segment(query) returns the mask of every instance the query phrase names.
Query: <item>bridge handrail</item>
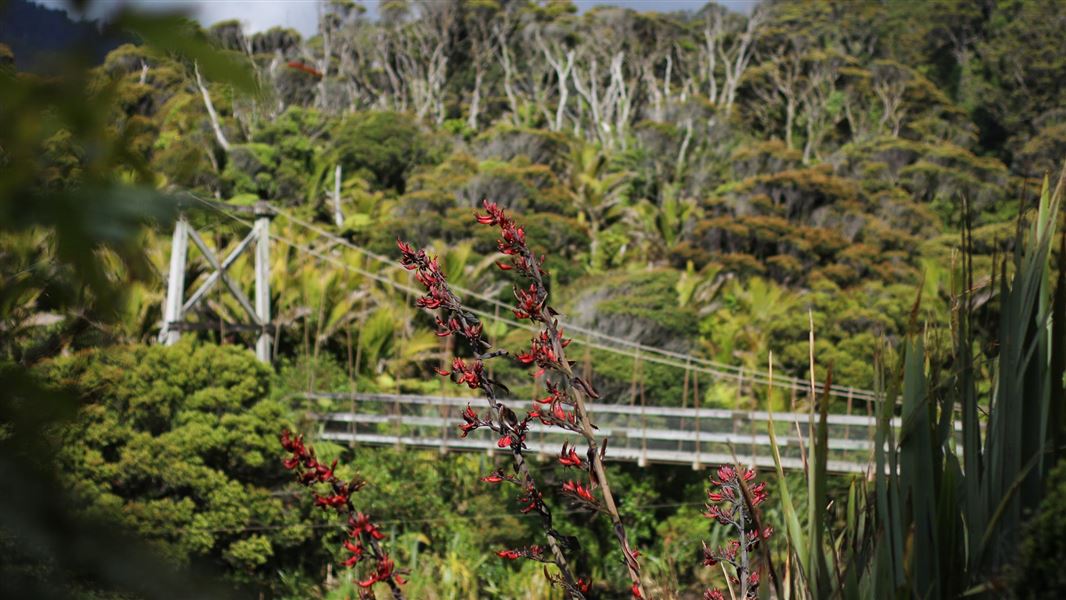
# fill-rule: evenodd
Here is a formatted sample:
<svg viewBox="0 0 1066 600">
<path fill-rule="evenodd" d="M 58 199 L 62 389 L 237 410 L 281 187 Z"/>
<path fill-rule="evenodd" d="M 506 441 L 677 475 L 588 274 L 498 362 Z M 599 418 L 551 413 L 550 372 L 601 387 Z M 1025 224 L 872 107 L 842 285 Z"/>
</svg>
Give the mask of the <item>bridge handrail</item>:
<svg viewBox="0 0 1066 600">
<path fill-rule="evenodd" d="M 626 404 L 593 403 L 587 406 L 593 413 L 609 416 L 601 422 L 600 433 L 614 440 L 610 454 L 613 460 L 632 460 L 642 464 L 653 462 L 701 465 L 733 462 L 732 454 L 705 451 L 705 444 L 726 444 L 744 460 L 762 467 L 774 467 L 771 453 L 765 449 L 771 446 L 770 436 L 750 430 L 750 426 L 767 422 L 771 412 L 648 406 L 640 408 Z M 328 411 L 314 416 L 325 426 L 319 436 L 326 440 L 437 448 L 442 451 L 479 449 L 493 452 L 497 450 L 495 437 L 478 431 L 465 438 L 447 434 L 460 420 L 454 413 L 402 414 L 398 412 L 368 413 L 356 411 Z M 828 439 L 828 450 L 846 453 L 844 457 L 831 455 L 828 459 L 830 472 L 865 473 L 872 469 L 873 429 L 878 424 L 875 418 L 863 416 L 828 415 L 829 424 L 839 427 Z M 408 406 L 456 409 L 485 402 L 479 397 L 359 392 L 298 392 L 286 396 L 292 398 L 339 400 L 365 405 L 378 405 L 387 410 Z M 797 449 L 801 455 L 810 442 L 804 434 L 811 415 L 807 413 L 775 412 L 773 418 L 784 430 L 777 435 L 778 447 Z M 532 453 L 551 454 L 556 452 L 561 439 L 574 434 L 566 430 L 542 425 L 534 420 L 526 444 Z M 390 434 L 379 429 L 360 433 L 353 427 L 358 424 L 427 427 L 440 430 L 441 435 Z M 673 429 L 658 423 L 648 424 L 647 418 L 679 418 L 696 428 L 684 427 Z M 801 468 L 804 459 L 792 452 L 782 458 L 782 466 L 788 469 Z M 732 432 L 703 429 L 701 423 L 726 421 L 733 424 Z M 518 411 L 530 405 L 528 400 L 506 399 L 504 403 Z M 346 431 L 328 427 L 330 423 L 350 425 Z M 677 443 L 676 449 L 663 449 L 662 442 Z M 860 452 L 869 459 L 847 460 Z M 639 426 L 630 426 L 632 417 L 642 419 Z M 891 421 L 895 428 L 901 427 L 901 419 L 896 418 Z M 648 448 L 647 441 L 658 442 L 660 447 Z M 853 437 L 848 430 L 849 426 L 859 429 Z M 626 416 L 625 425 L 617 420 L 619 416 Z M 839 437 L 840 426 L 845 428 L 843 437 Z M 737 425 L 742 422 L 745 430 L 738 431 Z M 956 421 L 956 432 L 962 429 Z M 628 441 L 640 441 L 638 446 Z"/>
<path fill-rule="evenodd" d="M 484 403 L 484 399 L 476 396 L 465 397 L 459 396 L 400 394 L 357 392 L 353 394 L 345 392 L 301 392 L 290 395 L 294 397 L 315 399 L 352 400 L 359 402 L 388 402 L 393 403 L 464 407 L 468 404 Z M 646 406 L 641 409 L 646 416 L 720 419 L 724 420 L 743 419 L 751 421 L 767 421 L 772 414 L 768 411 L 754 411 L 713 408 L 701 408 Z M 877 418 L 873 416 L 829 414 L 826 421 L 831 425 L 842 425 L 864 427 L 876 427 Z M 591 414 L 634 414 L 634 407 L 626 404 L 586 403 Z M 811 417 L 808 413 L 776 412 L 772 413 L 775 421 L 806 425 Z M 512 409 L 519 409 L 530 404 L 530 400 L 502 399 Z M 901 426 L 901 418 L 894 417 L 891 424 L 897 428 Z M 961 432 L 961 423 L 955 423 L 956 430 Z"/>
<path fill-rule="evenodd" d="M 614 461 L 639 461 L 643 460 L 660 463 L 716 465 L 734 463 L 734 456 L 725 453 L 703 452 L 698 453 L 664 450 L 616 447 L 611 449 L 608 458 Z M 324 439 L 341 442 L 357 441 L 361 443 L 384 445 L 401 445 L 431 448 L 440 448 L 441 438 L 430 438 L 375 434 L 353 434 L 341 431 L 327 431 L 320 436 Z M 495 442 L 491 440 L 465 438 L 467 439 L 448 439 L 447 446 L 456 449 L 497 451 Z M 827 468 L 830 472 L 843 473 L 866 473 L 873 465 L 849 461 L 827 460 Z M 536 441 L 530 441 L 526 444 L 529 451 L 544 455 L 549 455 L 559 450 L 556 446 Z M 776 465 L 769 455 L 743 456 L 746 462 L 758 467 L 772 468 Z M 803 458 L 781 457 L 782 466 L 787 469 L 794 470 L 803 469 Z"/>
<path fill-rule="evenodd" d="M 681 441 L 709 443 L 728 443 L 749 446 L 771 446 L 770 438 L 766 434 L 701 432 L 656 428 L 624 427 L 603 427 L 598 430 L 601 435 L 608 437 L 616 435 L 636 440 Z M 400 423 L 406 425 L 442 428 L 455 426 L 460 420 L 439 417 L 379 415 L 356 414 L 340 412 L 321 415 L 318 420 L 329 423 L 350 423 L 379 424 Z M 841 450 L 858 451 L 871 449 L 873 445 L 869 440 L 829 438 L 828 442 L 830 450 Z M 577 436 L 575 432 L 547 427 L 535 422 L 530 426 L 530 432 L 536 434 L 544 433 Z M 797 436 L 779 435 L 777 441 L 779 447 L 789 447 L 799 444 L 800 440 Z"/>
</svg>

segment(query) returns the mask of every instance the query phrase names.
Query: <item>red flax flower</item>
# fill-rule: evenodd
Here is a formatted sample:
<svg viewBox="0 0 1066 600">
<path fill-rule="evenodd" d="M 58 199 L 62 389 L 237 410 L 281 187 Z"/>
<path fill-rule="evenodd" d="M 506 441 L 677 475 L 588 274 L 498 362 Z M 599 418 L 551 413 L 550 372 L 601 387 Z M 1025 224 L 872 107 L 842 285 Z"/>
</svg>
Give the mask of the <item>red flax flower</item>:
<svg viewBox="0 0 1066 600">
<path fill-rule="evenodd" d="M 544 505 L 542 493 L 533 486 L 526 487 L 525 495 L 519 496 L 518 502 L 523 506 L 519 509 L 521 513 L 526 514 L 538 510 L 543 510 Z"/>
<path fill-rule="evenodd" d="M 563 484 L 562 489 L 564 494 L 570 496 L 591 508 L 599 508 L 598 502 L 591 492 L 588 488 L 571 480 Z"/>
<path fill-rule="evenodd" d="M 373 523 L 370 522 L 369 517 L 360 512 L 349 522 L 352 528 L 351 534 L 353 537 L 362 534 L 368 535 L 375 540 L 379 540 L 384 539 L 384 536 Z"/>
<path fill-rule="evenodd" d="M 501 469 L 497 469 L 497 470 L 486 476 L 480 478 L 481 481 L 487 483 L 498 483 L 505 482 L 520 485 L 517 479 L 513 476 L 505 474 Z"/>
<path fill-rule="evenodd" d="M 374 571 L 370 573 L 368 577 L 357 582 L 360 587 L 365 588 L 369 588 L 379 582 L 396 582 L 401 585 L 405 582 L 402 577 L 395 573 L 395 569 L 394 562 L 386 556 L 384 556 L 378 559 Z"/>
<path fill-rule="evenodd" d="M 531 340 L 530 350 L 515 356 L 518 361 L 524 364 L 536 364 L 539 368 L 534 374 L 534 379 L 539 378 L 548 370 L 558 370 L 560 359 L 559 352 L 570 344 L 570 340 L 562 338 L 561 330 L 555 335 L 559 342 L 557 347 L 548 331 L 543 331 Z"/>
<path fill-rule="evenodd" d="M 545 549 L 537 545 L 533 545 L 523 549 L 508 549 L 497 551 L 496 554 L 500 557 L 509 560 L 515 560 L 524 558 L 541 562 L 551 562 L 545 558 Z"/>
<path fill-rule="evenodd" d="M 460 385 L 464 384 L 473 389 L 480 389 L 483 375 L 483 363 L 479 360 L 475 360 L 468 364 L 460 358 L 457 357 L 452 360 L 452 371 L 437 370 L 438 374 L 450 377 L 452 381 Z"/>
<path fill-rule="evenodd" d="M 342 548 L 350 554 L 342 563 L 345 567 L 353 568 L 367 558 L 375 560 L 374 568 L 365 578 L 359 581 L 360 586 L 367 589 L 380 582 L 387 586 L 396 600 L 403 600 L 404 596 L 401 587 L 405 580 L 396 570 L 393 562 L 379 543 L 385 537 L 367 515 L 355 509 L 351 496 L 365 485 L 365 481 L 357 478 L 350 481 L 342 481 L 335 474 L 337 460 L 327 466 L 318 460 L 312 447 L 305 445 L 302 435 L 294 437 L 288 430 L 283 430 L 280 437 L 281 446 L 292 455 L 283 461 L 284 468 L 294 471 L 297 481 L 311 489 L 316 506 L 347 516 L 347 532 Z"/>
<path fill-rule="evenodd" d="M 570 362 L 565 358 L 564 349 L 570 342 L 564 338 L 555 311 L 548 302 L 549 294 L 545 279 L 547 274 L 543 268 L 544 257 L 535 255 L 527 245 L 524 231 L 496 204 L 485 200 L 483 204 L 485 213 L 475 215 L 479 223 L 497 227 L 499 231 L 498 250 L 508 257 L 510 269 L 525 280 L 513 287 L 516 300 L 515 317 L 543 325 L 542 331 L 532 342 L 530 351 L 519 355 L 518 359 L 527 364 L 535 363 L 538 368 L 533 376 L 557 385 L 562 392 L 562 397 L 573 399 L 573 412 L 566 411 L 559 403 L 553 403 L 550 410 L 540 417 L 544 425 L 555 425 L 580 433 L 588 445 L 590 475 L 602 490 L 603 512 L 609 517 L 630 579 L 637 594 L 644 595 L 637 556 L 630 551 L 625 526 L 616 505 L 606 474 L 602 446 L 585 406 L 585 398 L 594 399 L 598 396 L 590 384 L 572 372 Z"/>
<path fill-rule="evenodd" d="M 562 465 L 581 469 L 583 465 L 581 458 L 577 454 L 575 449 L 567 443 L 564 443 L 563 447 L 562 447 L 559 461 Z"/>
<path fill-rule="evenodd" d="M 517 307 L 512 311 L 517 319 L 529 319 L 532 315 L 539 314 L 545 300 L 538 297 L 539 295 L 535 285 L 531 285 L 528 289 L 521 289 L 515 288 L 514 293 L 517 303 Z"/>
<path fill-rule="evenodd" d="M 522 557 L 522 553 L 517 550 L 501 550 L 497 551 L 497 555 L 501 558 L 509 560 L 516 560 Z"/>
<path fill-rule="evenodd" d="M 352 567 L 362 560 L 364 553 L 364 547 L 360 544 L 353 544 L 350 540 L 346 540 L 343 545 L 343 547 L 352 554 L 344 561 L 341 563 L 346 567 L 350 568 Z"/>
<path fill-rule="evenodd" d="M 748 486 L 756 479 L 755 470 L 721 466 L 710 480 L 711 487 L 707 491 L 708 502 L 704 516 L 730 528 L 736 537 L 728 541 L 726 545 L 715 549 L 703 545 L 703 565 L 712 567 L 722 563 L 731 567 L 730 582 L 739 588 L 736 598 L 751 600 L 758 598 L 759 572 L 753 565 L 755 561 L 754 551 L 760 542 L 768 540 L 773 535 L 773 527 L 760 528 L 760 521 L 757 507 L 768 499 L 764 481 Z M 716 589 L 704 591 L 704 600 L 724 600 L 722 592 Z"/>
<path fill-rule="evenodd" d="M 547 541 L 546 561 L 556 565 L 559 574 L 547 574 L 549 580 L 562 586 L 568 599 L 583 598 L 588 588 L 587 582 L 573 577 L 566 554 L 579 547 L 576 542 L 561 535 L 554 526 L 551 513 L 526 463 L 524 441 L 530 424 L 535 419 L 545 426 L 558 427 L 582 435 L 588 446 L 588 459 L 584 463 L 574 448 L 564 448 L 560 461 L 564 465 L 587 470 L 591 482 L 601 490 L 602 500 L 592 495 L 591 488 L 571 481 L 564 488 L 564 494 L 609 516 L 633 589 L 642 597 L 644 593 L 637 556 L 630 548 L 623 523 L 607 481 L 603 455 L 606 447 L 595 435 L 595 428 L 585 410 L 584 400 L 599 397 L 591 385 L 573 373 L 563 351 L 571 342 L 564 337 L 556 312 L 550 305 L 543 256 L 534 255 L 527 244 L 525 231 L 496 204 L 485 201 L 484 213 L 474 215 L 479 223 L 498 228 L 497 250 L 506 258 L 497 262 L 498 268 L 516 275 L 523 282 L 514 286 L 514 316 L 540 325 L 527 350 L 512 356 L 503 350 L 494 350 L 486 339 L 480 322 L 451 290 L 437 260 L 403 241 L 397 241 L 402 263 L 427 292 L 416 301 L 420 307 L 433 311 L 438 336 L 455 335 L 467 341 L 474 357 L 454 360 L 451 369 L 438 372 L 456 383 L 483 392 L 492 413 L 483 418 L 469 409 L 463 413 L 460 429 L 464 436 L 477 429 L 488 428 L 495 434 L 497 446 L 509 450 L 513 463 L 514 478 L 506 478 L 497 471 L 481 479 L 487 483 L 511 482 L 522 486 L 521 511 L 537 514 Z M 521 419 L 498 398 L 507 389 L 492 378 L 484 368 L 484 361 L 500 357 L 512 357 L 522 364 L 535 366 L 534 378 L 541 378 L 549 394 L 547 398 L 535 400 L 533 408 Z M 512 557 L 508 551 L 500 557 Z"/>
<path fill-rule="evenodd" d="M 519 498 L 521 512 L 538 514 L 550 551 L 543 553 L 543 562 L 552 562 L 558 569 L 558 575 L 548 574 L 549 580 L 560 585 L 571 599 L 584 599 L 584 593 L 578 579 L 573 576 L 561 543 L 565 539 L 555 530 L 552 515 L 526 463 L 524 438 L 532 419 L 549 419 L 535 409 L 521 419 L 497 398 L 506 388 L 491 378 L 483 368 L 484 361 L 508 355 L 505 351 L 491 349 L 491 345 L 485 340 L 483 327 L 474 314 L 466 309 L 450 289 L 436 259 L 402 241 L 397 241 L 403 267 L 415 272 L 415 279 L 426 288 L 426 295 L 418 299 L 419 306 L 436 312 L 437 335 L 456 335 L 467 341 L 474 355 L 473 361 L 453 360 L 451 371 L 437 370 L 440 375 L 450 377 L 455 383 L 481 390 L 487 401 L 492 414 L 483 419 L 470 406 L 462 413 L 463 423 L 459 425 L 462 437 L 477 429 L 488 428 L 498 435 L 497 446 L 508 449 L 512 457 L 515 476 L 509 476 L 498 470 L 480 479 L 486 483 L 508 482 L 521 486 L 524 492 Z M 524 243 L 524 233 L 499 211 L 478 220 L 494 224 L 507 221 L 510 232 L 507 237 L 514 243 Z M 500 269 L 527 268 L 521 257 L 513 256 L 510 264 L 500 263 Z M 511 557 L 508 552 L 500 557 Z"/>
<path fill-rule="evenodd" d="M 490 423 L 481 419 L 479 415 L 468 405 L 462 414 L 465 423 L 460 425 L 461 437 L 465 438 L 470 432 L 484 426 L 490 425 Z"/>
</svg>

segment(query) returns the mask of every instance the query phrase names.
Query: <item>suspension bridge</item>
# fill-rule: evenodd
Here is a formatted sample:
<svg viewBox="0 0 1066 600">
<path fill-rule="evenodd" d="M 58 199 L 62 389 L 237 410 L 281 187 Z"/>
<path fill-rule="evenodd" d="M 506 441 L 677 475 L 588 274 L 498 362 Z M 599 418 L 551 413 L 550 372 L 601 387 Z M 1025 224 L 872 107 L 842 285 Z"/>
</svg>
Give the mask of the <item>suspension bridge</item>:
<svg viewBox="0 0 1066 600">
<path fill-rule="evenodd" d="M 794 411 L 800 403 L 810 407 L 813 382 L 790 376 L 772 377 L 736 366 L 640 343 L 560 320 L 576 347 L 611 353 L 633 360 L 631 389 L 626 402 L 589 404 L 589 410 L 600 431 L 609 441 L 608 459 L 646 464 L 690 464 L 695 467 L 740 461 L 764 467 L 774 466 L 768 429 L 770 413 L 743 408 L 754 405 L 757 390 L 771 390 L 790 398 L 793 411 L 772 415 L 783 468 L 804 469 L 805 446 L 809 437 L 810 413 Z M 186 320 L 215 286 L 221 282 L 246 313 L 249 321 L 223 324 L 231 331 L 255 333 L 255 351 L 261 361 L 270 362 L 279 324 L 271 319 L 269 257 L 271 243 L 284 244 L 298 253 L 414 297 L 422 294 L 399 263 L 359 246 L 285 210 L 261 203 L 253 207 L 238 207 L 191 196 L 197 205 L 246 227 L 249 233 L 221 260 L 184 217 L 177 222 L 173 236 L 163 323 L 159 338 L 161 343 L 174 344 L 183 331 L 212 328 L 202 322 Z M 317 414 L 321 438 L 344 443 L 430 448 L 448 451 L 498 452 L 492 432 L 476 431 L 464 438 L 458 436 L 459 412 L 468 405 L 485 407 L 483 399 L 449 396 L 310 391 L 303 398 L 329 401 L 333 407 L 347 404 L 348 411 Z M 876 421 L 871 412 L 879 397 L 874 391 L 833 384 L 825 390 L 830 396 L 846 401 L 846 413 L 828 416 L 830 472 L 866 472 L 870 467 Z M 681 406 L 648 405 L 644 398 L 643 363 L 657 364 L 675 369 L 683 383 Z M 512 307 L 490 296 L 454 285 L 455 290 L 481 319 L 534 332 L 534 326 L 507 317 Z M 576 442 L 571 433 L 534 424 L 525 443 L 531 452 L 544 456 L 556 453 L 564 441 Z M 255 266 L 254 304 L 226 271 L 245 251 L 253 255 Z M 700 378 L 705 386 L 727 384 L 736 391 L 734 408 L 701 407 Z M 202 274 L 198 288 L 187 298 L 184 291 L 190 239 L 211 268 Z M 311 241 L 305 244 L 271 231 L 271 221 L 281 218 L 307 233 Z M 378 264 L 373 271 L 343 258 L 342 252 L 354 252 Z M 529 401 L 507 400 L 520 415 Z"/>
<path fill-rule="evenodd" d="M 632 462 L 644 467 L 652 463 L 690 465 L 694 468 L 739 462 L 767 468 L 774 468 L 768 425 L 772 417 L 782 466 L 787 469 L 803 469 L 808 440 L 808 413 L 771 413 L 756 411 L 647 406 L 635 409 L 629 405 L 593 403 L 587 405 L 597 424 L 599 434 L 608 439 L 608 461 Z M 459 414 L 468 404 L 478 410 L 487 407 L 484 399 L 447 396 L 319 392 L 299 395 L 303 398 L 350 404 L 350 411 L 317 414 L 321 427 L 318 438 L 356 446 L 362 444 L 370 445 L 437 449 L 442 453 L 458 451 L 500 452 L 494 433 L 479 429 L 462 438 L 458 435 Z M 865 473 L 870 466 L 875 419 L 858 415 L 828 415 L 828 471 L 842 473 Z M 533 422 L 525 444 L 530 452 L 547 459 L 557 455 L 564 441 L 582 447 L 578 434 Z M 528 401 L 508 400 L 504 403 L 520 414 L 531 406 Z"/>
</svg>

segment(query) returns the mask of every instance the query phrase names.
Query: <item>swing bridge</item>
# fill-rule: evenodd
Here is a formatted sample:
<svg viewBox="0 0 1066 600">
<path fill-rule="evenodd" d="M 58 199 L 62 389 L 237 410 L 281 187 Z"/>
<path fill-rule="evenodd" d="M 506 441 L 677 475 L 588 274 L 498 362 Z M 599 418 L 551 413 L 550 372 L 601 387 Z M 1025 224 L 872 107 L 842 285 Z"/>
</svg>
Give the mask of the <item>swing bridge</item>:
<svg viewBox="0 0 1066 600">
<path fill-rule="evenodd" d="M 633 462 L 642 467 L 652 463 L 690 465 L 695 469 L 713 465 L 742 463 L 770 469 L 775 466 L 768 428 L 771 417 L 783 469 L 803 469 L 808 437 L 808 413 L 771 413 L 755 411 L 648 406 L 634 408 L 627 404 L 586 403 L 600 434 L 608 439 L 607 460 Z M 464 438 L 459 436 L 460 412 L 468 405 L 481 412 L 488 406 L 483 398 L 421 395 L 317 392 L 299 395 L 304 399 L 351 403 L 352 409 L 342 412 L 330 412 L 317 415 L 320 427 L 318 438 L 354 446 L 367 445 L 438 449 L 442 454 L 453 451 L 505 452 L 497 447 L 497 435 L 479 428 Z M 870 467 L 873 445 L 874 418 L 865 416 L 832 414 L 828 416 L 829 443 L 827 470 L 840 473 L 865 473 Z M 547 461 L 555 458 L 564 442 L 584 446 L 578 434 L 533 422 L 526 440 L 528 451 Z M 504 403 L 520 414 L 531 407 L 529 401 L 508 400 Z"/>
<path fill-rule="evenodd" d="M 628 357 L 634 361 L 630 393 L 617 401 L 586 404 L 600 436 L 608 440 L 607 460 L 633 462 L 643 467 L 652 463 L 703 466 L 741 462 L 771 469 L 775 464 L 769 431 L 771 420 L 783 469 L 804 469 L 813 418 L 796 406 L 812 407 L 812 382 L 789 376 L 769 376 L 739 367 L 643 344 L 560 321 L 577 348 L 584 346 L 586 366 L 591 349 Z M 396 261 L 374 253 L 282 209 L 261 202 L 253 207 L 240 207 L 189 196 L 204 207 L 246 226 L 249 232 L 229 254 L 220 259 L 186 218 L 179 218 L 174 228 L 160 343 L 175 344 L 183 331 L 220 328 L 211 322 L 186 320 L 220 282 L 234 297 L 248 317 L 248 322 L 220 323 L 222 329 L 254 334 L 256 355 L 262 362 L 271 363 L 279 324 L 271 320 L 270 291 L 270 244 L 281 243 L 307 256 L 408 294 L 412 299 L 422 293 L 409 278 L 405 284 L 395 273 L 410 275 Z M 483 398 L 473 397 L 351 392 L 308 391 L 299 395 L 308 406 L 327 406 L 334 411 L 312 411 L 319 428 L 318 438 L 346 444 L 438 449 L 442 453 L 453 451 L 501 452 L 491 431 L 477 429 L 464 438 L 459 436 L 460 413 L 468 404 L 480 412 L 488 405 Z M 828 471 L 863 474 L 871 469 L 876 421 L 872 414 L 881 397 L 872 391 L 831 384 L 824 392 L 846 406 L 846 413 L 828 415 Z M 682 381 L 681 406 L 648 405 L 644 396 L 644 363 L 672 367 Z M 530 453 L 549 461 L 566 441 L 582 446 L 577 434 L 533 422 L 525 443 Z M 456 294 L 477 304 L 469 309 L 483 319 L 533 331 L 532 325 L 507 318 L 511 307 L 494 298 L 455 286 Z M 255 268 L 254 304 L 226 271 L 245 251 L 253 255 Z M 736 391 L 732 409 L 701 406 L 700 379 L 705 384 L 728 385 Z M 190 240 L 210 268 L 192 294 L 184 294 Z M 750 409 L 758 389 L 789 397 L 792 412 L 768 412 Z M 271 232 L 271 222 L 280 217 L 314 235 L 310 245 Z M 356 252 L 380 264 L 380 269 L 372 272 L 341 258 L 344 251 Z M 529 400 L 504 400 L 519 415 L 532 406 Z"/>
</svg>

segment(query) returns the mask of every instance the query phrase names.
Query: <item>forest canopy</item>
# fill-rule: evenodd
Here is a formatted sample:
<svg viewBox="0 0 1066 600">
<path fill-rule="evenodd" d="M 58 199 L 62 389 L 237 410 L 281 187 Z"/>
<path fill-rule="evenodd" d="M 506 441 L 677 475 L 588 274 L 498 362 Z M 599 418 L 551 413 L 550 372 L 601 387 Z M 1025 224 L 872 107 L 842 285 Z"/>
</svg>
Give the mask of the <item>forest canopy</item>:
<svg viewBox="0 0 1066 600">
<path fill-rule="evenodd" d="M 332 222 L 355 244 L 386 254 L 397 236 L 485 247 L 463 217 L 484 198 L 523 212 L 536 242 L 553 249 L 551 264 L 559 285 L 605 286 L 616 274 L 651 266 L 683 274 L 676 284 L 704 290 L 685 344 L 716 360 L 760 368 L 755 356 L 772 349 L 794 373 L 804 369 L 805 307 L 811 307 L 843 382 L 860 388 L 872 385 L 869 343 L 833 339 L 839 331 L 894 339 L 902 330 L 915 284 L 942 285 L 966 201 L 979 255 L 1005 250 L 1020 204 L 1002 199 L 1019 191 L 1032 195 L 1066 150 L 1056 82 L 1066 70 L 1054 33 L 1063 16 L 1053 2 L 763 2 L 745 16 L 712 4 L 687 13 L 642 13 L 609 5 L 579 12 L 569 2 L 395 2 L 384 3 L 375 19 L 357 2 L 324 3 L 318 33 L 307 40 L 291 29 L 246 33 L 236 21 L 214 24 L 204 34 L 252 67 L 259 91 L 251 96 L 198 72 L 195 62 L 128 44 L 111 53 L 94 74 L 115 87 L 114 127 L 142 154 L 160 186 L 243 205 L 260 199 Z M 724 324 L 730 318 L 747 323 L 743 334 Z M 285 300 L 281 312 L 300 312 Z M 339 173 L 339 202 L 332 201 Z"/>
</svg>

